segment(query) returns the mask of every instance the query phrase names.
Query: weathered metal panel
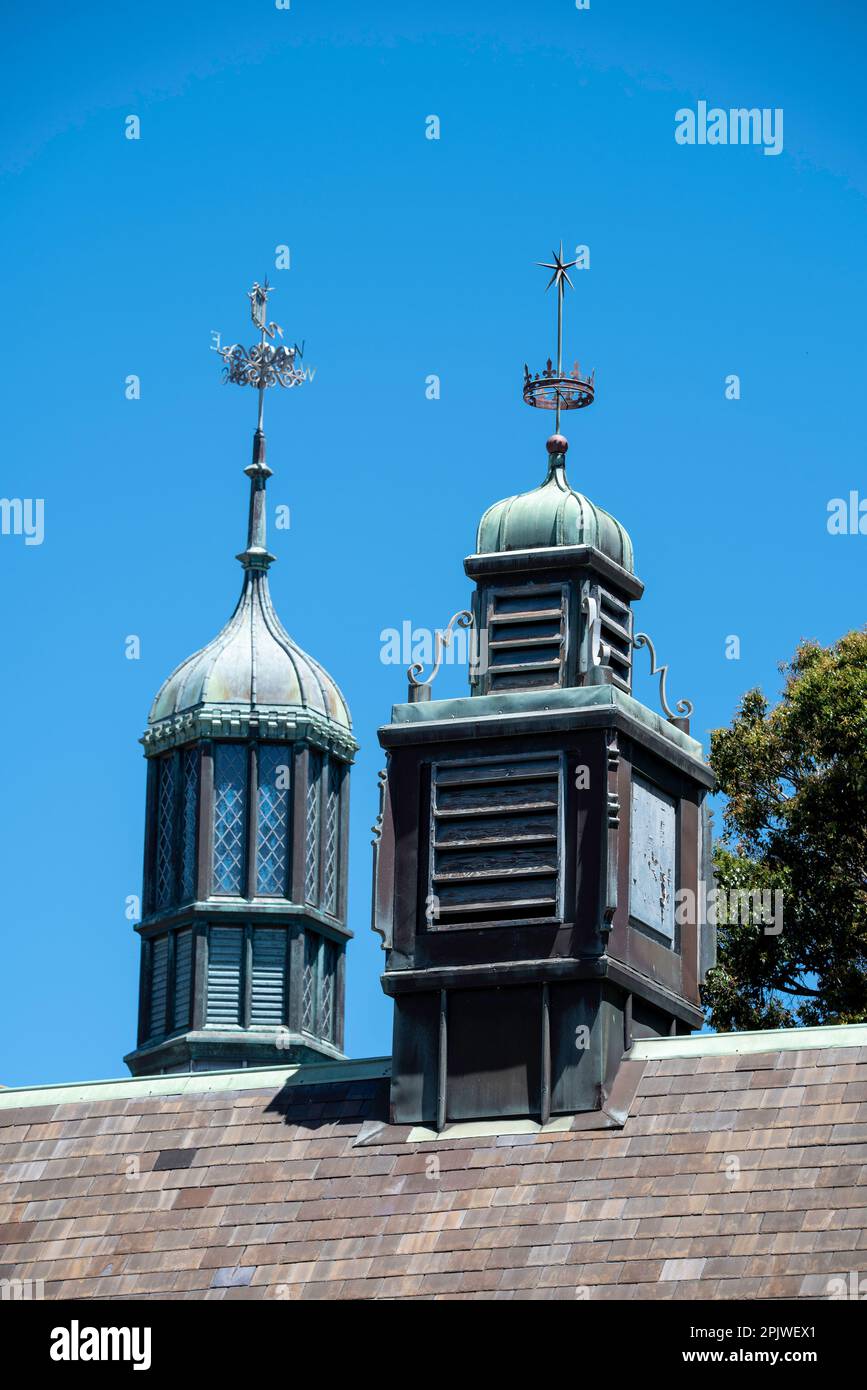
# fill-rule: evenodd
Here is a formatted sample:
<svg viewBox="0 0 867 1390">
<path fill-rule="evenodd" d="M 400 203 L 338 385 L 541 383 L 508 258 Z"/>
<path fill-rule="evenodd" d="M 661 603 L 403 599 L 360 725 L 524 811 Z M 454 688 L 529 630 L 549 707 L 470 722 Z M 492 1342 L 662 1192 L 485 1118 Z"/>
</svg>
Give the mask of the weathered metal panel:
<svg viewBox="0 0 867 1390">
<path fill-rule="evenodd" d="M 673 946 L 675 937 L 675 916 L 677 804 L 674 798 L 636 775 L 632 782 L 630 845 L 630 914 L 633 919 L 656 932 Z"/>
<path fill-rule="evenodd" d="M 573 1113 L 593 1109 L 598 1105 L 601 1070 L 598 1036 L 593 1035 L 599 1007 L 600 989 L 597 983 L 580 984 L 571 982 L 548 987 L 550 1030 L 551 1066 L 551 1114 Z"/>
<path fill-rule="evenodd" d="M 448 1085 L 446 1101 L 447 1120 L 454 1121 L 491 1116 L 538 1115 L 541 1103 L 541 1066 L 542 1010 L 540 986 L 531 986 L 515 989 L 475 989 L 450 991 L 448 1005 Z"/>
<path fill-rule="evenodd" d="M 439 1023 L 439 991 L 415 995 L 407 995 L 395 1000 L 394 1015 L 394 1037 L 393 1084 L 391 1094 L 391 1117 L 394 1123 L 424 1123 L 435 1125 L 437 1117 L 438 1039 Z"/>
</svg>

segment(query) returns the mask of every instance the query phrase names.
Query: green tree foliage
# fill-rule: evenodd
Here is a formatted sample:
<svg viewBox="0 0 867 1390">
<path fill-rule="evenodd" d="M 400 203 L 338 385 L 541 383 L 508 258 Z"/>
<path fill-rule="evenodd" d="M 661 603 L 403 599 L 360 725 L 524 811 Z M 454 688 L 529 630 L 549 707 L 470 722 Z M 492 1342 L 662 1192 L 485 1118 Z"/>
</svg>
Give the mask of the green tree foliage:
<svg viewBox="0 0 867 1390">
<path fill-rule="evenodd" d="M 778 890 L 783 893 L 783 925 L 779 934 L 769 934 L 760 922 L 736 920 L 718 922 L 718 964 L 708 975 L 703 994 L 712 1026 L 725 1030 L 867 1021 L 867 629 L 850 633 L 827 649 L 813 642 L 801 642 L 790 664 L 781 666 L 786 681 L 780 701 L 773 709 L 758 688 L 744 695 L 731 726 L 712 732 L 710 762 L 727 801 L 723 815 L 723 836 L 714 853 L 719 889 Z"/>
</svg>

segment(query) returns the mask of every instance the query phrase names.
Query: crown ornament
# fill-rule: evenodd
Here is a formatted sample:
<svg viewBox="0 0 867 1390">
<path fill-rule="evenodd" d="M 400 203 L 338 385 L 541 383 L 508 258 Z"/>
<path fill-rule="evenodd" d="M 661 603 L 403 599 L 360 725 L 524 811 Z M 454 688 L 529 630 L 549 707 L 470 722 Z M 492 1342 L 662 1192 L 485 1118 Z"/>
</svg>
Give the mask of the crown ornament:
<svg viewBox="0 0 867 1390">
<path fill-rule="evenodd" d="M 529 406 L 556 411 L 555 436 L 560 436 L 560 412 L 588 407 L 595 398 L 595 370 L 583 375 L 577 360 L 570 373 L 563 370 L 563 302 L 566 286 L 574 288 L 568 272 L 578 261 L 565 262 L 562 241 L 559 250 L 552 252 L 552 263 L 537 263 L 553 272 L 546 288 L 556 285 L 557 301 L 557 356 L 556 365 L 549 356 L 542 372 L 532 373 L 525 362 L 524 368 L 523 399 Z"/>
</svg>

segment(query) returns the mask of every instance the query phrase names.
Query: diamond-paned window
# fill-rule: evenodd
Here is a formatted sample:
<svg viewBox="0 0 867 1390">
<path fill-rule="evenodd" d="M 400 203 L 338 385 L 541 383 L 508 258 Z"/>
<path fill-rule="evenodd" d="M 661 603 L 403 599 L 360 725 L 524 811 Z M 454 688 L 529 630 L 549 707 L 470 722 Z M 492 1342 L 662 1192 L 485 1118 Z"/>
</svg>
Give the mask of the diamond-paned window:
<svg viewBox="0 0 867 1390">
<path fill-rule="evenodd" d="M 334 943 L 313 932 L 306 932 L 305 937 L 304 970 L 302 990 L 302 1029 L 328 1041 L 334 1041 L 336 1029 L 336 991 L 338 948 Z"/>
<path fill-rule="evenodd" d="M 316 934 L 308 932 L 305 936 L 304 965 L 302 995 L 302 1028 L 310 1033 L 314 1031 L 316 1009 L 318 945 L 320 939 Z"/>
<path fill-rule="evenodd" d="M 196 897 L 196 861 L 199 770 L 199 751 L 197 747 L 190 747 L 183 750 L 182 759 L 181 849 L 181 900 L 185 902 Z"/>
<path fill-rule="evenodd" d="M 323 836 L 323 881 L 322 906 L 324 911 L 336 915 L 338 908 L 338 870 L 340 827 L 340 800 L 343 766 L 335 758 L 329 758 L 327 770 Z"/>
<path fill-rule="evenodd" d="M 258 753 L 257 892 L 266 895 L 285 895 L 286 891 L 289 849 L 290 799 L 290 764 L 291 750 L 283 745 L 261 744 Z"/>
<path fill-rule="evenodd" d="M 174 826 L 174 816 L 177 760 L 173 753 L 158 760 L 156 868 L 156 908 L 160 909 L 171 905 L 175 899 Z"/>
<path fill-rule="evenodd" d="M 321 950 L 320 1014 L 318 1031 L 321 1036 L 329 1041 L 333 1040 L 334 1030 L 334 1014 L 337 950 L 332 942 L 323 940 Z"/>
<path fill-rule="evenodd" d="M 305 873 L 305 899 L 308 903 L 317 904 L 319 896 L 320 831 L 321 819 L 321 782 L 323 758 L 321 752 L 310 748 L 308 756 L 308 782 L 306 798 Z"/>
<path fill-rule="evenodd" d="M 217 743 L 215 749 L 214 792 L 214 830 L 213 875 L 215 893 L 237 896 L 242 894 L 244 886 L 244 849 L 246 818 L 247 750 L 245 745 L 233 743 Z"/>
</svg>

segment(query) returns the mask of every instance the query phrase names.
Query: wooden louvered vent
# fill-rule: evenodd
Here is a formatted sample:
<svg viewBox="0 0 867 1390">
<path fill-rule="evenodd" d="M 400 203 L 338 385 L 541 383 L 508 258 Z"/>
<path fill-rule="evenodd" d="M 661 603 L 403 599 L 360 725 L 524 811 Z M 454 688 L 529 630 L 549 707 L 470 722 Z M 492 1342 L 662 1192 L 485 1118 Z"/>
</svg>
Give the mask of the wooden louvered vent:
<svg viewBox="0 0 867 1390">
<path fill-rule="evenodd" d="M 485 760 L 436 764 L 432 773 L 432 845 L 428 925 L 433 929 L 558 920 L 560 909 L 559 873 L 560 845 L 560 762 L 558 757 L 527 757 L 504 763 Z"/>
<path fill-rule="evenodd" d="M 284 1021 L 284 984 L 286 965 L 286 951 L 287 935 L 285 930 L 270 928 L 254 928 L 252 939 L 252 974 L 250 996 L 250 1026 L 279 1027 Z"/>
<path fill-rule="evenodd" d="M 207 985 L 207 1025 L 237 1026 L 240 1022 L 242 949 L 244 937 L 243 931 L 236 928 L 223 928 L 211 927 L 209 934 Z"/>
<path fill-rule="evenodd" d="M 175 987 L 172 1025 L 174 1030 L 186 1028 L 190 1022 L 192 949 L 192 931 L 187 928 L 177 932 L 175 940 Z"/>
<path fill-rule="evenodd" d="M 597 590 L 601 631 L 601 639 L 610 649 L 609 664 L 615 684 L 631 694 L 632 676 L 632 630 L 633 616 L 630 607 L 601 587 Z"/>
<path fill-rule="evenodd" d="M 555 687 L 562 684 L 565 652 L 565 588 L 560 584 L 493 590 L 489 595 L 487 619 L 488 635 L 488 688 L 491 692 Z"/>
<path fill-rule="evenodd" d="M 158 1038 L 164 1036 L 166 1029 L 166 1015 L 168 976 L 168 951 L 169 943 L 167 934 L 153 939 L 151 947 L 150 1001 L 149 1008 L 149 1038 Z"/>
</svg>

